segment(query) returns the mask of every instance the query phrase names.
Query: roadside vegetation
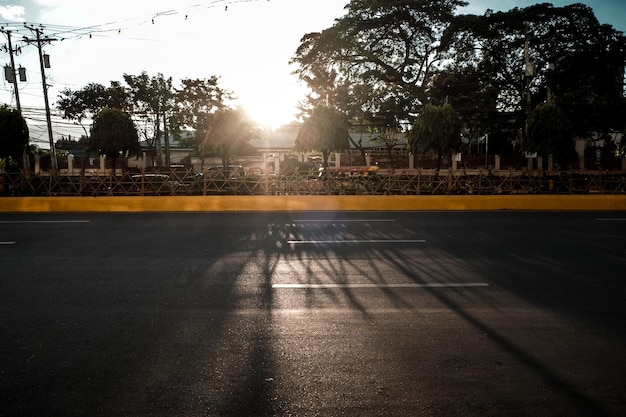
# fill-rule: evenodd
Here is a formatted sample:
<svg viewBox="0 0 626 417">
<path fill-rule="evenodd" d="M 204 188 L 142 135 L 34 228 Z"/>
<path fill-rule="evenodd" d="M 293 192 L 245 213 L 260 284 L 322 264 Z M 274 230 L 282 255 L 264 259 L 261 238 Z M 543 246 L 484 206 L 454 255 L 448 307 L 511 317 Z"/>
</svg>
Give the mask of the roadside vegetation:
<svg viewBox="0 0 626 417">
<path fill-rule="evenodd" d="M 566 166 L 575 153 L 575 141 L 584 141 L 587 151 L 596 153 L 614 167 L 626 154 L 624 80 L 626 45 L 624 35 L 609 25 L 600 24 L 590 7 L 580 4 L 558 7 L 546 3 L 500 12 L 488 11 L 482 15 L 461 14 L 463 0 L 428 1 L 424 0 L 351 0 L 332 26 L 304 34 L 292 58 L 296 75 L 311 91 L 303 100 L 294 152 L 321 152 L 323 165 L 328 167 L 328 155 L 353 147 L 364 156 L 367 151 L 348 134 L 362 131 L 391 152 L 405 136 L 407 150 L 416 155 L 436 158 L 438 169 L 451 152 L 465 152 L 488 137 L 490 151 L 499 155 L 537 154 Z M 83 126 L 85 136 L 68 144 L 84 150 L 83 157 L 102 153 L 111 159 L 138 154 L 139 141 L 147 146 L 148 167 L 168 167 L 171 163 L 169 150 L 171 137 L 190 149 L 194 158 L 219 157 L 225 170 L 235 156 L 253 152 L 248 142 L 268 133 L 255 127 L 245 114 L 233 105 L 235 94 L 222 88 L 215 74 L 203 79 L 174 80 L 161 74 L 151 75 L 144 72 L 138 75 L 123 74 L 122 81 L 112 81 L 108 86 L 92 83 L 76 90 L 65 89 L 55 104 L 64 117 Z M 27 135 L 13 111 L 4 107 L 0 113 L 0 153 L 5 169 L 18 169 L 28 146 Z"/>
</svg>

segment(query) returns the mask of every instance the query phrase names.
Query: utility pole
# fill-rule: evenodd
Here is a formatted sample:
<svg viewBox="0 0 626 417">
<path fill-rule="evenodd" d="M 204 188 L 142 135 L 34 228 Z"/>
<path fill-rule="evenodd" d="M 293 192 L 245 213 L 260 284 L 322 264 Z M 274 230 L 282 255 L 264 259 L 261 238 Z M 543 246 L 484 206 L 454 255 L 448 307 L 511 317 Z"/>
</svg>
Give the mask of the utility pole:
<svg viewBox="0 0 626 417">
<path fill-rule="evenodd" d="M 16 99 L 16 105 L 19 112 L 21 113 L 21 107 L 19 95 L 19 91 L 17 82 L 15 65 L 14 58 L 14 53 L 18 51 L 13 49 L 12 44 L 11 35 L 12 31 L 3 29 L 5 28 L 0 28 L 0 31 L 6 35 L 8 42 L 8 47 L 2 49 L 8 49 L 7 51 L 10 56 L 11 79 L 7 80 L 11 83 L 13 83 L 15 99 Z"/>
<path fill-rule="evenodd" d="M 46 81 L 45 68 L 50 66 L 46 58 L 45 60 L 42 49 L 44 43 L 50 43 L 57 40 L 57 39 L 46 37 L 42 38 L 43 31 L 41 29 L 26 25 L 24 26 L 36 34 L 36 39 L 31 39 L 24 36 L 24 41 L 30 44 L 36 42 L 39 53 L 40 66 L 42 79 L 46 116 L 47 125 L 51 157 L 51 168 L 54 173 L 56 173 L 58 169 L 52 129 L 50 110 L 48 96 L 48 86 Z"/>
<path fill-rule="evenodd" d="M 5 74 L 8 82 L 13 84 L 14 93 L 17 109 L 20 114 L 22 113 L 20 98 L 19 93 L 17 72 L 15 66 L 14 53 L 20 52 L 21 48 L 13 49 L 11 34 L 12 34 L 12 30 L 7 30 L 3 27 L 0 27 L 0 31 L 6 35 L 8 43 L 8 45 L 3 47 L 2 49 L 9 53 L 10 59 L 10 74 Z M 30 164 L 28 156 L 28 150 L 29 144 L 28 144 L 23 153 L 23 166 L 25 171 L 29 171 Z M 25 69 L 20 66 L 19 73 L 19 81 L 26 81 Z"/>
</svg>

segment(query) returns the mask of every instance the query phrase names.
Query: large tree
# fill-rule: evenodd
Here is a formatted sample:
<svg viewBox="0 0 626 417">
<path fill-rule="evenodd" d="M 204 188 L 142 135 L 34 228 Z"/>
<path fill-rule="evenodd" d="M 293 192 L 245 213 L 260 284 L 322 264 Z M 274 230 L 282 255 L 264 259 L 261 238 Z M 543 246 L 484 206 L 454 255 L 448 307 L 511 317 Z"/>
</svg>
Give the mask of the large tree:
<svg viewBox="0 0 626 417">
<path fill-rule="evenodd" d="M 240 151 L 246 147 L 249 141 L 257 135 L 258 131 L 244 111 L 240 109 L 223 109 L 207 116 L 207 123 L 203 141 L 201 146 L 203 154 L 213 153 L 219 155 L 222 161 L 223 169 L 227 168 L 231 158 L 238 155 Z"/>
<path fill-rule="evenodd" d="M 142 133 L 151 153 L 156 149 L 156 166 L 162 166 L 164 162 L 161 147 L 161 138 L 164 137 L 165 157 L 165 163 L 169 165 L 169 146 L 167 130 L 167 123 L 174 107 L 174 98 L 175 94 L 172 83 L 172 77 L 166 78 L 161 73 L 151 77 L 144 71 L 138 76 L 126 74 L 123 76 L 126 83 L 129 87 L 129 93 L 134 107 L 133 112 L 136 120 L 142 120 Z"/>
<path fill-rule="evenodd" d="M 602 135 L 614 132 L 620 132 L 625 128 L 626 108 L 624 101 L 624 70 L 626 63 L 626 41 L 622 34 L 607 25 L 603 25 L 595 28 L 597 32 L 591 33 L 589 43 L 584 43 L 578 51 L 557 57 L 550 65 L 546 81 L 551 97 L 571 122 L 574 132 L 581 137 L 587 137 L 593 133 Z"/>
<path fill-rule="evenodd" d="M 407 136 L 409 148 L 414 154 L 422 154 L 430 152 L 434 153 L 437 157 L 437 169 L 440 170 L 443 154 L 458 150 L 461 144 L 460 133 L 460 124 L 459 117 L 450 104 L 446 104 L 439 106 L 428 103 L 424 108 L 417 118 Z"/>
<path fill-rule="evenodd" d="M 448 103 L 458 112 L 462 123 L 469 130 L 480 132 L 488 130 L 489 125 L 495 123 L 497 107 L 498 90 L 492 84 L 490 78 L 481 68 L 461 63 L 456 64 L 438 72 L 431 81 L 429 90 L 430 102 L 437 105 Z"/>
<path fill-rule="evenodd" d="M 176 89 L 175 96 L 175 107 L 171 122 L 176 134 L 189 129 L 195 133 L 187 138 L 181 138 L 182 143 L 191 148 L 204 160 L 206 154 L 203 150 L 209 150 L 203 145 L 205 140 L 212 115 L 218 111 L 227 109 L 227 102 L 231 97 L 231 93 L 218 86 L 218 77 L 214 76 L 208 79 L 182 79 L 181 87 Z"/>
<path fill-rule="evenodd" d="M 84 120 L 92 120 L 103 108 L 117 108 L 124 111 L 129 110 L 130 106 L 129 97 L 125 88 L 119 84 L 119 82 L 111 81 L 109 88 L 97 83 L 91 83 L 79 90 L 74 90 L 67 88 L 61 91 L 58 97 L 57 106 L 62 112 L 63 118 L 76 121 L 83 129 L 87 137 L 88 133 L 87 127 L 83 123 Z"/>
<path fill-rule="evenodd" d="M 29 131 L 27 123 L 18 110 L 11 109 L 3 105 L 0 109 L 0 158 L 5 159 L 5 169 L 10 170 L 20 168 L 22 158 L 28 145 L 29 137 Z"/>
<path fill-rule="evenodd" d="M 134 123 L 130 116 L 118 109 L 107 109 L 101 111 L 96 117 L 93 122 L 87 148 L 87 153 L 98 155 L 104 155 L 112 160 L 112 172 L 115 172 L 116 164 L 117 159 L 121 156 L 141 156 L 141 150 L 139 142 L 139 137 Z"/>
<path fill-rule="evenodd" d="M 543 3 L 524 8 L 517 8 L 502 12 L 487 11 L 483 16 L 463 16 L 456 20 L 457 24 L 452 43 L 457 51 L 462 51 L 458 59 L 451 61 L 451 66 L 461 69 L 456 72 L 460 81 L 472 79 L 463 73 L 469 66 L 482 73 L 497 92 L 498 110 L 513 120 L 519 130 L 523 131 L 526 119 L 534 107 L 552 97 L 572 123 L 575 131 L 582 137 L 593 131 L 600 132 L 615 129 L 622 130 L 623 88 L 624 66 L 626 55 L 624 35 L 609 26 L 599 23 L 590 7 L 580 4 L 558 7 Z"/>
<path fill-rule="evenodd" d="M 527 134 L 522 148 L 526 151 L 547 155 L 553 154 L 558 155 L 566 155 L 570 153 L 574 150 L 574 145 L 571 124 L 560 109 L 555 104 L 548 102 L 537 106 L 530 115 L 528 119 L 526 128 Z"/>
<path fill-rule="evenodd" d="M 292 62 L 299 66 L 295 73 L 307 83 L 323 104 L 329 104 L 349 114 L 365 113 L 364 119 L 369 119 L 375 124 L 389 122 L 391 112 L 396 122 L 413 119 L 410 111 L 426 101 L 428 81 L 443 60 L 450 57 L 449 42 L 453 39 L 448 32 L 456 18 L 455 9 L 467 3 L 460 0 L 353 0 L 346 6 L 347 14 L 336 20 L 333 26 L 320 32 L 305 34 Z"/>
<path fill-rule="evenodd" d="M 318 151 L 322 153 L 324 167 L 328 167 L 328 159 L 331 152 L 345 150 L 349 148 L 349 136 L 348 124 L 345 115 L 328 106 L 318 105 L 313 111 L 309 118 L 303 123 L 298 132 L 294 146 L 295 150 L 302 152 L 314 151 Z"/>
</svg>

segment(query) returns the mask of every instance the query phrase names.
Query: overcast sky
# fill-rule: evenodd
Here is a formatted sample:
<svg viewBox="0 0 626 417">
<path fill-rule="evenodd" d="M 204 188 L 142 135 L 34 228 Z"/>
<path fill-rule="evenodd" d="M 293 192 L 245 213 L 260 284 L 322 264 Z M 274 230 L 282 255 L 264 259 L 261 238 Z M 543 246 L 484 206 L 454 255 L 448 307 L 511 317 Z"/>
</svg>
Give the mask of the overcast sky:
<svg viewBox="0 0 626 417">
<path fill-rule="evenodd" d="M 332 25 L 335 19 L 344 15 L 345 0 L 213 0 L 206 1 L 190 0 L 140 2 L 129 0 L 88 1 L 82 0 L 0 0 L 0 20 L 12 33 L 14 47 L 21 46 L 22 53 L 15 58 L 16 66 L 26 67 L 28 81 L 19 83 L 20 98 L 31 126 L 31 135 L 42 147 L 46 147 L 47 131 L 34 126 L 44 120 L 42 109 L 44 105 L 37 49 L 22 42 L 24 36 L 33 38 L 34 34 L 20 23 L 27 22 L 36 26 L 43 25 L 43 35 L 56 39 L 43 48 L 50 57 L 51 68 L 47 69 L 50 102 L 53 107 L 59 93 L 63 88 L 80 89 L 92 81 L 107 85 L 113 80 L 123 81 L 123 73 L 137 75 L 144 71 L 153 76 L 159 73 L 173 78 L 175 85 L 183 78 L 206 78 L 215 75 L 220 77 L 220 86 L 233 92 L 239 99 L 237 103 L 247 109 L 252 116 L 273 126 L 291 121 L 297 101 L 303 98 L 305 90 L 291 73 L 293 69 L 288 64 L 305 33 L 322 30 Z M 581 2 L 591 6 L 602 23 L 609 23 L 621 31 L 626 31 L 626 2 L 622 0 L 586 0 Z M 502 10 L 534 4 L 538 1 L 512 0 L 470 0 L 470 5 L 461 12 L 482 14 L 486 9 Z M 14 104 L 11 85 L 4 80 L 0 84 L 0 102 Z M 68 128 L 63 122 L 55 120 L 54 131 Z M 554 0 L 555 7 L 577 2 L 573 1 Z M 3 53 L 5 65 L 9 63 L 9 54 Z M 76 128 L 75 135 L 83 133 Z"/>
</svg>

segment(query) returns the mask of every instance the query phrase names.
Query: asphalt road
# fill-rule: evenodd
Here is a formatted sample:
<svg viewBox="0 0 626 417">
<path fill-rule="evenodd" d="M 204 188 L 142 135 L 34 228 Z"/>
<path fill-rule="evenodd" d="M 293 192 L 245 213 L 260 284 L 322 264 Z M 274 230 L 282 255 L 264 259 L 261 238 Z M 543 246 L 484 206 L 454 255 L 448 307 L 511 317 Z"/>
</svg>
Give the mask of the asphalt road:
<svg viewBox="0 0 626 417">
<path fill-rule="evenodd" d="M 626 213 L 488 212 L 308 212 L 279 213 L 67 214 L 0 214 L 0 416 L 569 416 L 626 416 Z"/>
</svg>

